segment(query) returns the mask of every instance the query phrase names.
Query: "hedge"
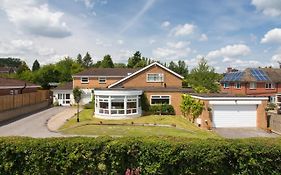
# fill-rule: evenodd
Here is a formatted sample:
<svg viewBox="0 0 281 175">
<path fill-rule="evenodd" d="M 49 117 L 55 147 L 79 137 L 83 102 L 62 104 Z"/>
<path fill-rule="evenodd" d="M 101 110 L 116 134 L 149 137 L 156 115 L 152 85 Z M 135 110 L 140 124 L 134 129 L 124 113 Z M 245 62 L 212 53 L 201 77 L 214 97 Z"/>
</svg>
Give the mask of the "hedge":
<svg viewBox="0 0 281 175">
<path fill-rule="evenodd" d="M 153 105 L 150 105 L 149 111 L 151 114 L 158 115 L 175 115 L 175 113 L 174 109 L 172 105 L 164 104 L 157 104 Z"/>
<path fill-rule="evenodd" d="M 280 174 L 281 170 L 281 139 L 255 139 L 235 140 L 213 139 L 194 139 L 146 137 L 134 138 L 112 138 L 108 137 L 90 138 L 62 138 L 40 139 L 9 137 L 5 138 L 0 138 L 0 174 L 43 174 L 41 175 L 63 174 L 124 174 L 127 168 L 133 169 L 140 168 L 142 174 L 167 174 L 171 175 L 176 174 L 237 174 Z"/>
</svg>

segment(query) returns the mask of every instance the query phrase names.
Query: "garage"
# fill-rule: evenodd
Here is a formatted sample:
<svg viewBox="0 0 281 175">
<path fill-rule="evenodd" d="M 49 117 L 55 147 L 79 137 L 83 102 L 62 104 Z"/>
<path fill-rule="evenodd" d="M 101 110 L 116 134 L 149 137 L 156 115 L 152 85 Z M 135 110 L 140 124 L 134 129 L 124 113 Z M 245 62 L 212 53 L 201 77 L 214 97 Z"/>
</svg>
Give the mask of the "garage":
<svg viewBox="0 0 281 175">
<path fill-rule="evenodd" d="M 257 123 L 256 119 L 257 113 L 256 108 L 258 107 L 255 105 L 213 105 L 213 127 L 219 128 L 222 127 L 256 127 L 256 123 Z"/>
<path fill-rule="evenodd" d="M 238 96 L 230 94 L 192 94 L 191 96 L 196 99 L 204 103 L 204 109 L 202 113 L 196 120 L 196 122 L 200 127 L 208 129 L 215 128 L 255 128 L 255 127 L 264 129 L 267 128 L 267 120 L 265 108 L 266 108 L 268 97 L 248 96 L 241 96 L 243 95 Z"/>
</svg>

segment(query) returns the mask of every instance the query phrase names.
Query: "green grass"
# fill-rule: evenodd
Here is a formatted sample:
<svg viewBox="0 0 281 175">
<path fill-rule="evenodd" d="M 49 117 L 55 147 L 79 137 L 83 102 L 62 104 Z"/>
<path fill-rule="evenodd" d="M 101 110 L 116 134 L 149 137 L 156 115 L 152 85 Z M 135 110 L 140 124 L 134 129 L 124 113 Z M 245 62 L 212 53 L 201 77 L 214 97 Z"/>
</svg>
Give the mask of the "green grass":
<svg viewBox="0 0 281 175">
<path fill-rule="evenodd" d="M 80 121 L 78 124 L 76 121 L 76 117 L 73 117 L 60 128 L 60 132 L 66 134 L 89 135 L 97 135 L 128 136 L 178 136 L 182 137 L 205 138 L 219 138 L 216 134 L 211 131 L 207 131 L 197 127 L 191 123 L 181 116 L 160 116 L 156 115 L 144 116 L 137 118 L 133 119 L 115 120 L 109 120 L 94 118 L 93 115 L 93 109 L 84 109 L 80 114 Z M 175 127 L 144 126 L 130 126 L 132 122 L 136 124 L 160 124 L 169 125 L 173 124 L 177 126 Z M 124 126 L 116 125 L 105 125 L 108 124 L 128 124 Z M 102 121 L 103 125 L 92 125 L 95 124 L 99 124 Z"/>
</svg>

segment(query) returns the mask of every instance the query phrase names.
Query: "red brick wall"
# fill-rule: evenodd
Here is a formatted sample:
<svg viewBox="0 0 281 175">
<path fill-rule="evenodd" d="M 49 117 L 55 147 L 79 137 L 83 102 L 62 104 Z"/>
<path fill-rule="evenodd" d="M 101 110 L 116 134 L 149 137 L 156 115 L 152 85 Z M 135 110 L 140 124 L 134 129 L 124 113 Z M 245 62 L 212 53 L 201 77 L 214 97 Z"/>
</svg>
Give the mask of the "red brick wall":
<svg viewBox="0 0 281 175">
<path fill-rule="evenodd" d="M 89 89 L 94 88 L 105 88 L 121 79 L 123 78 L 121 77 L 106 77 L 106 83 L 102 84 L 99 84 L 99 82 L 98 77 L 89 77 L 89 83 L 83 84 L 81 82 L 81 78 L 79 77 L 75 77 L 74 79 L 73 77 L 74 87 L 78 87 L 84 89 L 91 88 Z"/>
</svg>

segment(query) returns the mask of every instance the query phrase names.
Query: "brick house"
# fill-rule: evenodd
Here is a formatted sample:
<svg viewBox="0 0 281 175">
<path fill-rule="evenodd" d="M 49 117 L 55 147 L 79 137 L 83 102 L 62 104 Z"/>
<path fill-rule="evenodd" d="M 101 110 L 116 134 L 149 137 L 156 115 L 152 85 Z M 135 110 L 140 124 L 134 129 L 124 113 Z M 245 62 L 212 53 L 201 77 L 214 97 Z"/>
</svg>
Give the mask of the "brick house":
<svg viewBox="0 0 281 175">
<path fill-rule="evenodd" d="M 54 99 L 61 102 L 65 102 L 68 101 L 67 104 L 60 103 L 60 105 L 70 105 L 74 103 L 72 93 L 73 87 L 79 87 L 83 92 L 81 103 L 85 104 L 89 102 L 95 97 L 95 116 L 105 118 L 116 118 L 137 117 L 142 114 L 141 104 L 140 99 L 142 94 L 145 94 L 150 104 L 171 104 L 174 108 L 177 115 L 181 115 L 180 108 L 181 94 L 193 91 L 189 88 L 182 88 L 182 83 L 183 77 L 162 65 L 156 62 L 155 62 L 141 69 L 115 68 L 94 68 L 83 71 L 77 74 L 73 75 L 73 82 L 66 85 L 57 87 L 53 90 L 54 94 Z"/>
<path fill-rule="evenodd" d="M 3 74 L 9 74 L 16 73 L 16 69 L 12 67 L 0 67 L 0 75 Z"/>
<path fill-rule="evenodd" d="M 37 90 L 40 86 L 32 83 L 21 80 L 9 78 L 0 78 L 0 96 L 5 95 L 12 95 L 21 94 L 25 93 L 36 92 Z"/>
<path fill-rule="evenodd" d="M 268 97 L 269 101 L 275 103 L 276 101 L 276 97 L 279 97 L 281 93 L 281 69 L 279 68 L 248 68 L 243 71 L 239 71 L 231 72 L 226 73 L 224 77 L 221 81 L 221 92 L 223 93 L 227 93 L 239 95 L 245 95 L 264 96 Z"/>
</svg>

